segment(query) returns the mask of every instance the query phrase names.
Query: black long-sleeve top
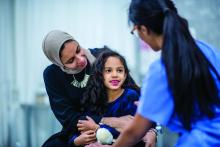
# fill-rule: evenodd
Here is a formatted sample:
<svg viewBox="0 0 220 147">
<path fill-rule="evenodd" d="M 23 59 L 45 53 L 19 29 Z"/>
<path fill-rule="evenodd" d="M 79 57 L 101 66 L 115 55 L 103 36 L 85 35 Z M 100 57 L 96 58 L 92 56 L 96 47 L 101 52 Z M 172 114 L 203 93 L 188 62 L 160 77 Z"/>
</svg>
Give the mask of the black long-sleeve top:
<svg viewBox="0 0 220 147">
<path fill-rule="evenodd" d="M 52 64 L 45 69 L 43 74 L 46 90 L 49 97 L 50 105 L 53 112 L 56 117 L 63 127 L 61 131 L 69 137 L 74 133 L 77 132 L 77 123 L 79 119 L 85 119 L 85 115 L 84 117 L 82 113 L 80 113 L 80 100 L 82 97 L 85 90 L 85 88 L 78 88 L 72 85 L 71 83 L 73 80 L 73 75 L 64 72 L 57 66 L 53 64 Z M 83 71 L 79 73 L 74 75 L 77 80 L 80 81 L 84 78 L 85 73 L 89 74 L 91 65 L 88 62 L 87 66 Z M 90 49 L 91 53 L 96 57 L 102 52 L 100 49 Z M 101 116 L 98 116 L 94 115 L 92 116 L 91 116 L 95 121 L 97 123 L 101 120 Z"/>
</svg>

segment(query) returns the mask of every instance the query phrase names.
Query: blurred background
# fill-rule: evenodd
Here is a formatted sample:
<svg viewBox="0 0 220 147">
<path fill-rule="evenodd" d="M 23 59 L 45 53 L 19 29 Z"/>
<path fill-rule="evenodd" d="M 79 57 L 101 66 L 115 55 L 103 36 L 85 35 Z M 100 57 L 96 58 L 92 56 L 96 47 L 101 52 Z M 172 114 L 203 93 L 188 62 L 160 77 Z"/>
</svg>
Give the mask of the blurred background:
<svg viewBox="0 0 220 147">
<path fill-rule="evenodd" d="M 54 29 L 59 29 L 67 32 L 74 36 L 84 48 L 102 47 L 106 45 L 122 54 L 126 57 L 131 72 L 135 79 L 140 85 L 143 78 L 146 74 L 149 66 L 152 62 L 160 56 L 160 52 L 155 53 L 145 44 L 130 34 L 130 30 L 127 17 L 128 8 L 130 0 L 0 0 L 0 147 L 40 147 L 47 138 L 54 133 L 59 131 L 61 128 L 50 109 L 47 95 L 45 91 L 42 74 L 45 67 L 50 63 L 44 55 L 41 46 L 43 38 L 48 32 Z M 194 37 L 209 43 L 220 50 L 220 35 L 219 31 L 220 21 L 220 0 L 174 0 L 181 15 L 188 19 L 191 31 Z M 159 136 L 157 147 L 169 147 L 174 145 L 177 135 L 164 128 L 163 134 Z"/>
</svg>

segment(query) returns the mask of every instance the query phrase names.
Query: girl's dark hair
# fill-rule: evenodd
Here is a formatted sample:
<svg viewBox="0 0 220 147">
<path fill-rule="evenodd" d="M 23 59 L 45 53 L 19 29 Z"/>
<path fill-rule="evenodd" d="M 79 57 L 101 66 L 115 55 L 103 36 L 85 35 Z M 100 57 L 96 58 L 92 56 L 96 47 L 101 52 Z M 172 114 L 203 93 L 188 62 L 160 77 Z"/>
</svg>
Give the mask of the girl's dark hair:
<svg viewBox="0 0 220 147">
<path fill-rule="evenodd" d="M 108 47 L 104 46 L 104 48 L 102 48 L 103 51 L 96 60 L 92 68 L 92 73 L 88 82 L 86 90 L 84 93 L 83 97 L 81 100 L 82 107 L 82 111 L 93 112 L 100 115 L 104 114 L 106 110 L 107 106 L 108 99 L 107 94 L 106 88 L 104 84 L 104 80 L 103 75 L 104 67 L 106 62 L 109 57 L 117 57 L 122 63 L 125 69 L 125 72 L 127 75 L 126 79 L 122 86 L 124 88 L 130 88 L 136 90 L 140 95 L 140 88 L 139 88 L 131 77 L 129 73 L 129 69 L 128 68 L 125 60 L 123 56 L 122 56 L 116 52 L 109 49 Z"/>
<path fill-rule="evenodd" d="M 163 34 L 164 38 L 162 48 L 162 60 L 165 66 L 168 81 L 174 100 L 174 108 L 178 115 L 183 125 L 187 130 L 191 129 L 192 116 L 194 115 L 207 116 L 212 119 L 215 115 L 214 110 L 214 106 L 219 105 L 220 101 L 218 94 L 218 89 L 211 72 L 213 72 L 220 81 L 220 77 L 216 70 L 213 66 L 207 59 L 197 45 L 195 41 L 191 35 L 188 27 L 187 20 L 178 15 L 177 9 L 174 4 L 171 0 L 132 0 L 129 9 L 129 20 L 133 23 L 138 26 L 142 25 L 146 27 L 156 34 L 161 35 Z"/>
</svg>

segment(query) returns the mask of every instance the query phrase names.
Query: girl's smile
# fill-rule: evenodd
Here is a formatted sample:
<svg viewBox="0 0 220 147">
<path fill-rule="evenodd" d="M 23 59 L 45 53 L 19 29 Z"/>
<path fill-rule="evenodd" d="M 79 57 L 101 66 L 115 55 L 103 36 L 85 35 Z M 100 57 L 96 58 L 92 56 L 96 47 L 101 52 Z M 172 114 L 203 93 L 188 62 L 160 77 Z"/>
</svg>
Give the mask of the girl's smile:
<svg viewBox="0 0 220 147">
<path fill-rule="evenodd" d="M 120 82 L 120 80 L 111 80 L 110 82 L 112 86 L 118 86 L 118 85 Z"/>
</svg>

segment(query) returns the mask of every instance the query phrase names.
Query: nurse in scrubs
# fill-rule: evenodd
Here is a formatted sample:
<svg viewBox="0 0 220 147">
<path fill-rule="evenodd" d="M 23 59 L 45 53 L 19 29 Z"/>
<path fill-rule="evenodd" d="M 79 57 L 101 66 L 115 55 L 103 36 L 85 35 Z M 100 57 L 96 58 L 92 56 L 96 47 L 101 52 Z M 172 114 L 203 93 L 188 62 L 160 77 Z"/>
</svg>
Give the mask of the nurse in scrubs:
<svg viewBox="0 0 220 147">
<path fill-rule="evenodd" d="M 132 33 L 137 33 L 140 38 L 151 46 L 153 50 L 157 51 L 161 50 L 162 52 L 161 58 L 153 63 L 150 68 L 148 74 L 145 78 L 142 89 L 140 101 L 137 113 L 132 124 L 120 135 L 113 147 L 128 147 L 133 145 L 138 142 L 143 135 L 150 129 L 152 122 L 157 122 L 168 127 L 173 131 L 178 133 L 180 136 L 176 145 L 178 147 L 215 147 L 220 146 L 220 53 L 214 48 L 203 42 L 194 39 L 190 33 L 188 26 L 187 20 L 181 17 L 178 13 L 174 3 L 170 0 L 132 0 L 129 9 L 129 19 L 133 26 Z"/>
</svg>

